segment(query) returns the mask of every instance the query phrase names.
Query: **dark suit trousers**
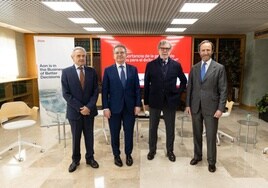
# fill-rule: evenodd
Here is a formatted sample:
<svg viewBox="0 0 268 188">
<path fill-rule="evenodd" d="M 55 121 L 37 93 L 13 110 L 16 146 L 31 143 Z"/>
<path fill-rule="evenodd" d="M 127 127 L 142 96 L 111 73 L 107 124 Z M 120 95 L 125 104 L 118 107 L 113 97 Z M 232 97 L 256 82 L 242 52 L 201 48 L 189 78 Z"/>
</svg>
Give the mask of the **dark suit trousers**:
<svg viewBox="0 0 268 188">
<path fill-rule="evenodd" d="M 216 136 L 218 128 L 218 118 L 214 118 L 213 116 L 209 115 L 203 115 L 200 109 L 195 115 L 193 112 L 192 117 L 193 136 L 194 146 L 194 158 L 197 159 L 202 159 L 202 147 L 203 127 L 203 121 L 205 126 L 206 131 L 207 145 L 207 160 L 210 165 L 216 164 L 217 147 L 216 149 Z"/>
<path fill-rule="evenodd" d="M 93 150 L 94 140 L 94 135 L 93 131 L 94 127 L 94 118 L 85 118 L 82 116 L 79 120 L 73 121 L 75 120 L 69 120 L 70 126 L 71 124 L 72 138 L 72 148 L 73 152 L 72 157 L 73 162 L 79 162 L 81 158 L 80 148 L 81 142 L 81 137 L 83 131 L 85 146 L 86 150 L 85 159 L 88 160 L 93 159 L 94 149 Z"/>
<path fill-rule="evenodd" d="M 166 146 L 167 152 L 172 151 L 174 150 L 175 126 L 175 118 L 176 110 L 170 109 L 169 109 L 166 107 L 164 107 L 163 110 L 163 116 L 165 124 L 166 134 Z M 157 146 L 157 141 L 158 135 L 157 133 L 160 119 L 161 111 L 160 109 L 152 108 L 150 108 L 150 114 L 149 119 L 150 117 L 149 130 L 149 148 L 150 152 L 156 152 Z"/>
<path fill-rule="evenodd" d="M 109 121 L 109 125 L 111 137 L 111 144 L 114 156 L 119 156 L 121 152 L 120 151 L 120 132 L 122 124 L 123 124 L 124 135 L 125 149 L 125 153 L 126 155 L 130 155 L 132 153 L 133 147 L 133 136 L 135 120 L 134 112 L 134 108 L 133 107 L 133 112 L 130 113 L 125 107 L 122 112 L 118 114 L 114 114 L 112 113 L 110 118 Z"/>
</svg>

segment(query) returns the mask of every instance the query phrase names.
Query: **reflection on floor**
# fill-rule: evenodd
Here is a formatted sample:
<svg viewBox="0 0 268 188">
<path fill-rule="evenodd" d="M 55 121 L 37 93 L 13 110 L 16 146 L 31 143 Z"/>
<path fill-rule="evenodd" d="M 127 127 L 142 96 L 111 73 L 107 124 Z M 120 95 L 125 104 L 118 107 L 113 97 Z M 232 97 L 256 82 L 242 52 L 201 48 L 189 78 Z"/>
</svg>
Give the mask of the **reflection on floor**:
<svg viewBox="0 0 268 188">
<path fill-rule="evenodd" d="M 121 155 L 124 165 L 121 169 L 113 164 L 113 158 L 110 146 L 106 144 L 105 137 L 101 131 L 97 131 L 95 137 L 95 158 L 100 164 L 100 169 L 93 169 L 89 166 L 87 166 L 84 159 L 81 160 L 81 164 L 74 173 L 69 173 L 68 168 L 71 161 L 71 139 L 67 139 L 67 145 L 64 149 L 64 142 L 58 143 L 58 132 L 57 127 L 42 127 L 36 126 L 22 131 L 22 137 L 27 140 L 35 140 L 45 148 L 45 153 L 40 153 L 38 149 L 25 146 L 23 151 L 25 159 L 23 162 L 17 162 L 13 157 L 19 149 L 15 148 L 2 155 L 2 160 L 0 160 L 0 171 L 1 187 L 39 187 L 46 188 L 55 187 L 59 188 L 63 187 L 116 188 L 148 188 L 199 187 L 207 188 L 212 187 L 268 187 L 268 154 L 263 154 L 262 150 L 268 146 L 268 123 L 258 119 L 256 113 L 252 112 L 252 120 L 259 122 L 256 148 L 253 148 L 252 144 L 248 144 L 248 152 L 245 152 L 245 144 L 241 142 L 239 146 L 237 141 L 231 143 L 229 139 L 225 137 L 221 138 L 221 146 L 217 146 L 218 150 L 217 171 L 214 173 L 209 173 L 207 168 L 206 153 L 206 143 L 204 140 L 203 161 L 196 166 L 188 165 L 193 155 L 193 145 L 191 127 L 191 122 L 184 122 L 184 132 L 183 144 L 181 144 L 181 138 L 179 134 L 181 130 L 181 121 L 176 120 L 176 135 L 174 152 L 178 158 L 175 163 L 170 162 L 165 155 L 165 133 L 159 129 L 158 150 L 154 160 L 148 161 L 146 157 L 148 150 L 148 122 L 144 121 L 140 123 L 140 137 L 138 142 L 135 142 L 133 154 L 134 162 L 133 166 L 129 167 L 125 165 L 125 156 L 123 150 L 123 141 L 121 147 L 122 155 Z M 238 128 L 237 120 L 246 118 L 247 112 L 234 106 L 231 116 L 220 120 L 220 129 L 229 134 L 236 136 Z M 0 127 L 0 150 L 16 139 L 16 132 L 7 131 Z M 96 121 L 95 130 L 101 128 L 102 118 L 97 116 Z M 247 127 L 243 126 L 241 134 L 245 134 Z M 67 124 L 66 133 L 70 135 L 70 129 Z M 82 156 L 84 156 L 84 146 L 82 143 Z M 250 138 L 255 130 L 250 129 Z M 176 116 L 180 116 L 184 113 L 180 112 Z M 162 121 L 159 126 L 163 128 Z"/>
</svg>

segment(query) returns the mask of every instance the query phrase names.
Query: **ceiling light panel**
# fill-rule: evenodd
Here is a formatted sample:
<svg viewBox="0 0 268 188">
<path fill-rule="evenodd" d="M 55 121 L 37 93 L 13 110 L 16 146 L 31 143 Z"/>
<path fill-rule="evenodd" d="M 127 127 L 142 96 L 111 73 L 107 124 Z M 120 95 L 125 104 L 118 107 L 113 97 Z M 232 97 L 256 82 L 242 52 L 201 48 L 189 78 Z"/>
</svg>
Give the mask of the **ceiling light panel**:
<svg viewBox="0 0 268 188">
<path fill-rule="evenodd" d="M 84 27 L 85 30 L 93 32 L 98 32 L 96 31 L 101 32 L 107 31 L 103 28 L 101 27 Z"/>
<path fill-rule="evenodd" d="M 173 24 L 191 24 L 195 23 L 198 19 L 172 19 L 174 20 L 170 23 Z"/>
<path fill-rule="evenodd" d="M 84 11 L 82 7 L 78 4 L 75 2 L 51 2 L 43 1 L 42 3 L 50 8 L 55 11 Z"/>
<path fill-rule="evenodd" d="M 185 3 L 181 9 L 180 12 L 208 12 L 212 9 L 218 4 L 216 3 Z"/>
<path fill-rule="evenodd" d="M 96 20 L 95 20 L 92 18 L 67 18 L 70 20 L 75 23 L 80 24 L 97 24 Z"/>
<path fill-rule="evenodd" d="M 166 32 L 182 32 L 186 30 L 186 28 L 168 28 L 167 27 Z"/>
</svg>

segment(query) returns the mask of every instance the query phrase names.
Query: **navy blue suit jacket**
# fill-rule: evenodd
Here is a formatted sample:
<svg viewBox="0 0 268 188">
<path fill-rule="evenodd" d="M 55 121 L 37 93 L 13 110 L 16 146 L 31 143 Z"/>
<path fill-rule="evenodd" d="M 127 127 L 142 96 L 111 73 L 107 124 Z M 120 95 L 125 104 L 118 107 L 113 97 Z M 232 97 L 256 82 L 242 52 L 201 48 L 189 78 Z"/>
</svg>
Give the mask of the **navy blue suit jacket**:
<svg viewBox="0 0 268 188">
<path fill-rule="evenodd" d="M 158 109 L 162 109 L 166 104 L 169 109 L 176 109 L 180 102 L 180 97 L 181 93 L 185 90 L 187 81 L 180 64 L 168 57 L 167 70 L 165 77 L 162 71 L 162 60 L 159 56 L 158 58 L 152 61 L 147 64 L 145 72 L 144 95 L 144 104 L 150 107 Z M 179 88 L 176 86 L 177 78 L 179 78 L 180 82 Z"/>
<path fill-rule="evenodd" d="M 84 89 L 83 91 L 79 79 L 76 68 L 73 64 L 73 66 L 63 69 L 61 79 L 63 96 L 64 98 L 67 102 L 67 112 L 66 117 L 71 120 L 78 120 L 82 115 L 80 112 L 80 108 L 84 106 L 85 106 L 90 109 L 90 114 L 88 117 L 92 118 L 97 115 L 97 111 L 96 104 L 98 97 L 98 90 L 97 75 L 95 69 L 88 67 L 85 66 L 85 82 Z"/>
<path fill-rule="evenodd" d="M 103 110 L 108 108 L 112 111 L 110 112 L 117 114 L 122 112 L 124 105 L 127 105 L 125 106 L 129 112 L 134 114 L 134 107 L 137 106 L 141 106 L 141 97 L 139 81 L 138 74 L 136 67 L 126 64 L 127 78 L 126 84 L 124 88 L 122 84 L 118 73 L 118 71 L 115 63 L 105 69 L 103 78 L 102 93 L 102 100 Z"/>
</svg>

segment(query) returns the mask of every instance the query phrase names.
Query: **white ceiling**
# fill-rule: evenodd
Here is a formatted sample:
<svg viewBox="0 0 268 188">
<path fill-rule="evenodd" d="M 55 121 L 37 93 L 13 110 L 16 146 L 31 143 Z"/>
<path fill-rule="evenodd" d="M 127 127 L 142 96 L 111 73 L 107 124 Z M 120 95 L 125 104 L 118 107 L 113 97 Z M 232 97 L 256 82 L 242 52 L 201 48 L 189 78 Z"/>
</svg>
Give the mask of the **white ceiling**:
<svg viewBox="0 0 268 188">
<path fill-rule="evenodd" d="M 89 32 L 83 29 L 84 26 L 95 26 L 102 27 L 107 31 L 101 34 L 157 34 L 177 34 L 179 33 L 165 33 L 167 27 L 187 27 L 185 31 L 179 34 L 243 34 L 254 31 L 268 28 L 268 0 L 74 0 L 86 11 L 80 12 L 56 12 L 42 4 L 40 0 L 0 0 L 0 22 L 11 25 L 31 31 L 35 33 L 57 33 L 66 34 L 70 33 L 75 34 L 100 34 L 100 32 Z M 207 2 L 218 2 L 218 5 L 208 13 L 184 13 L 178 12 L 185 2 Z M 69 17 L 93 17 L 98 23 L 97 25 L 93 24 L 76 24 L 67 19 Z M 175 18 L 198 18 L 199 20 L 192 25 L 170 25 L 171 21 Z"/>
</svg>

